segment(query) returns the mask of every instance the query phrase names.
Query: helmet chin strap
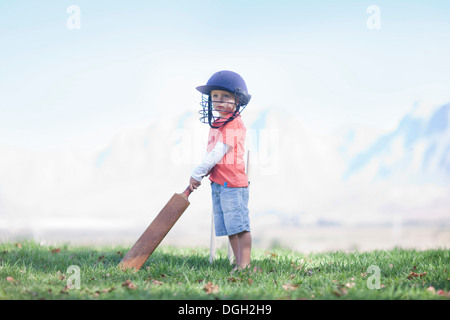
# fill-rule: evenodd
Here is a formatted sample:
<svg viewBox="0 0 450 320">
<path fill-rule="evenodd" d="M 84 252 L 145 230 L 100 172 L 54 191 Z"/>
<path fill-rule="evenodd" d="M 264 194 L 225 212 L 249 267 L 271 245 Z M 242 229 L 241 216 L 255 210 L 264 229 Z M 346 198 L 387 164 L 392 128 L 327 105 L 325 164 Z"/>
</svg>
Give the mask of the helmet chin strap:
<svg viewBox="0 0 450 320">
<path fill-rule="evenodd" d="M 240 112 L 239 113 L 236 109 L 233 113 L 233 115 L 218 125 L 215 125 L 212 123 L 216 122 L 219 119 L 226 119 L 222 117 L 215 118 L 214 121 L 214 122 L 212 122 L 213 117 L 212 116 L 212 112 L 209 112 L 208 116 L 208 120 L 210 127 L 217 129 L 225 125 L 229 122 L 233 120 L 238 116 L 239 116 Z"/>
<path fill-rule="evenodd" d="M 229 118 L 224 121 L 219 125 L 214 125 L 213 123 L 217 121 L 219 119 L 226 119 L 223 117 L 219 117 L 215 118 L 213 117 L 212 102 L 210 98 L 209 97 L 208 110 L 208 122 L 210 126 L 211 127 L 217 129 L 225 125 L 229 122 L 233 120 L 238 116 L 240 115 L 240 108 L 239 104 L 236 104 L 236 107 L 234 111 L 232 111 L 233 113 Z M 225 111 L 223 112 L 230 113 L 231 113 L 231 111 Z"/>
</svg>

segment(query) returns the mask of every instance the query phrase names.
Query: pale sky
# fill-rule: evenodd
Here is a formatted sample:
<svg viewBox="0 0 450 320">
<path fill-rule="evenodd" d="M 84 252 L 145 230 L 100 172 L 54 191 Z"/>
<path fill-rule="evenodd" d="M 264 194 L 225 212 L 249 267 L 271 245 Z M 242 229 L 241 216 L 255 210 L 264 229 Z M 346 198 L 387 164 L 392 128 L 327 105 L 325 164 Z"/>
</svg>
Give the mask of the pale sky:
<svg viewBox="0 0 450 320">
<path fill-rule="evenodd" d="M 450 1 L 222 1 L 103 1 L 83 0 L 23 1 L 1 0 L 0 5 L 0 145 L 45 149 L 66 146 L 101 146 L 108 143 L 117 132 L 161 118 L 199 109 L 200 95 L 194 88 L 205 83 L 214 72 L 225 69 L 236 71 L 245 78 L 252 98 L 249 108 L 274 108 L 290 111 L 313 130 L 329 132 L 347 124 L 373 125 L 389 131 L 411 109 L 415 101 L 434 104 L 450 102 Z M 372 4 L 379 9 L 378 29 L 369 29 L 367 23 L 375 13 L 366 11 Z M 79 9 L 79 29 L 70 29 L 77 13 L 67 10 L 72 4 Z"/>
</svg>

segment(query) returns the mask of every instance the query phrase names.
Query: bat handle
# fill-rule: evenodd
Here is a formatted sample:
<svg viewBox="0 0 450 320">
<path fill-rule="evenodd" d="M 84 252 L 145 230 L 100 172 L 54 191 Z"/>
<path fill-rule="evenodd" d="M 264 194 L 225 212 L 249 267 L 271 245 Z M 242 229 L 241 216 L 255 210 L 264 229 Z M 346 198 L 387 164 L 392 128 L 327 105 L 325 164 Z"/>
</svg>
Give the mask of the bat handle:
<svg viewBox="0 0 450 320">
<path fill-rule="evenodd" d="M 186 198 L 186 200 L 189 196 L 191 192 L 190 189 L 189 185 L 182 193 Z"/>
</svg>

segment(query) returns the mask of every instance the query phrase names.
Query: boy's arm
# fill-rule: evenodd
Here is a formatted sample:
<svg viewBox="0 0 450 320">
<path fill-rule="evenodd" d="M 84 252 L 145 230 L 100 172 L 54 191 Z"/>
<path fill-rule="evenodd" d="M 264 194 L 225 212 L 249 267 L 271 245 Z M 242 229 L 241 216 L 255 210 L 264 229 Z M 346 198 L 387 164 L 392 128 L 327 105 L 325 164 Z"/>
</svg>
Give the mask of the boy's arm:
<svg viewBox="0 0 450 320">
<path fill-rule="evenodd" d="M 201 164 L 194 169 L 191 174 L 190 184 L 191 188 L 195 189 L 199 186 L 201 181 L 203 177 L 207 175 L 214 166 L 221 161 L 224 156 L 229 150 L 230 146 L 221 142 L 217 142 L 213 150 L 205 155 Z"/>
</svg>

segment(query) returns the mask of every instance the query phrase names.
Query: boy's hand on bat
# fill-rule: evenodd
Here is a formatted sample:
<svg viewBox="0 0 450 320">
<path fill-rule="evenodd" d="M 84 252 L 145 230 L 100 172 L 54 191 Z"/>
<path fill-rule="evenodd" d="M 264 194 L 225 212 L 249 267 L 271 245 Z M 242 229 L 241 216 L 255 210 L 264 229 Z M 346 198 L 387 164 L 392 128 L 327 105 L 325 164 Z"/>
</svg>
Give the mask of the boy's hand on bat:
<svg viewBox="0 0 450 320">
<path fill-rule="evenodd" d="M 189 186 L 191 192 L 192 192 L 196 189 L 201 185 L 201 181 L 198 181 L 192 177 L 190 177 Z"/>
</svg>

